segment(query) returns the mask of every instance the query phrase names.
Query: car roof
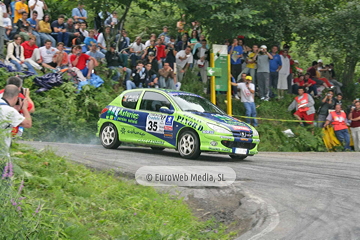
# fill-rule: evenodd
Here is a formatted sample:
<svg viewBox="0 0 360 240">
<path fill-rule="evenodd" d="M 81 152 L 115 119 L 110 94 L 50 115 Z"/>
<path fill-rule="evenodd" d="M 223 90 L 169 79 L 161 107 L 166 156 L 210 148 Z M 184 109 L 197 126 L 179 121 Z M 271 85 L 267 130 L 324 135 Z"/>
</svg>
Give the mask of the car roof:
<svg viewBox="0 0 360 240">
<path fill-rule="evenodd" d="M 200 97 L 202 98 L 202 97 L 196 94 L 188 92 L 176 90 L 168 89 L 164 89 L 156 88 L 158 89 L 150 88 L 138 88 L 136 89 L 126 90 L 122 93 L 125 93 L 133 91 L 142 91 L 142 90 L 154 92 L 161 92 L 169 94 L 175 94 L 173 95 L 180 94 L 187 94 Z"/>
</svg>

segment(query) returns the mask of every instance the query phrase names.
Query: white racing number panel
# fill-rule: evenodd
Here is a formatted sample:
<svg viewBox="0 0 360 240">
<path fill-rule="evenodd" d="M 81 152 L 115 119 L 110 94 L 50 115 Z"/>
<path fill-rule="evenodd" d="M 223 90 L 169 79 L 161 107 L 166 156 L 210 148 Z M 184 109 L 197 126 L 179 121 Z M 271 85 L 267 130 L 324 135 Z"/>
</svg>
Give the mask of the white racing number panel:
<svg viewBox="0 0 360 240">
<path fill-rule="evenodd" d="M 247 153 L 247 149 L 243 148 L 236 148 L 235 150 L 235 154 L 241 154 L 246 155 Z"/>
<path fill-rule="evenodd" d="M 144 129 L 148 132 L 160 133 L 164 133 L 164 129 L 167 117 L 167 115 L 157 114 L 150 114 L 147 116 L 146 125 L 146 129 Z"/>
</svg>

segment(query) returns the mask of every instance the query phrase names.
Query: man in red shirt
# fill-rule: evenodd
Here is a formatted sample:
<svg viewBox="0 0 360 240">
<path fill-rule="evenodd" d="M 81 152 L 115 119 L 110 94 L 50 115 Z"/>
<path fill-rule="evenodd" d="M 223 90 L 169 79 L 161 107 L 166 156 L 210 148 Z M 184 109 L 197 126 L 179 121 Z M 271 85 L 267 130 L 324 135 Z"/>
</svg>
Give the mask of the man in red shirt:
<svg viewBox="0 0 360 240">
<path fill-rule="evenodd" d="M 157 45 L 155 46 L 157 50 L 156 58 L 158 62 L 159 68 L 160 70 L 163 66 L 163 62 L 165 61 L 166 57 L 166 51 L 165 53 L 166 46 L 163 42 L 161 38 L 158 38 L 157 43 Z"/>
<path fill-rule="evenodd" d="M 306 92 L 310 94 L 312 91 L 314 95 L 312 96 L 317 96 L 318 94 L 317 89 L 316 82 L 310 78 L 311 73 L 306 73 L 305 76 L 304 81 L 304 85 L 303 85 L 306 89 L 307 91 Z"/>
<path fill-rule="evenodd" d="M 26 41 L 20 45 L 24 48 L 24 52 L 25 62 L 26 62 L 30 63 L 34 68 L 39 70 L 43 70 L 43 69 L 39 64 L 43 63 L 42 62 L 39 49 L 37 45 L 36 44 L 36 36 L 32 35 L 29 37 L 29 41 Z"/>
<path fill-rule="evenodd" d="M 91 75 L 94 68 L 97 64 L 96 65 L 97 62 L 95 58 L 89 56 L 89 55 L 82 53 L 82 47 L 78 45 L 74 47 L 75 54 L 71 55 L 70 57 L 70 61 L 72 65 L 72 66 L 77 68 L 82 72 L 83 76 L 90 80 L 91 76 Z"/>
<path fill-rule="evenodd" d="M 356 101 L 355 103 L 355 107 L 353 107 L 350 114 L 349 115 L 349 120 L 351 120 L 350 128 L 354 144 L 354 147 L 355 151 L 359 152 L 360 150 L 360 101 Z"/>
</svg>

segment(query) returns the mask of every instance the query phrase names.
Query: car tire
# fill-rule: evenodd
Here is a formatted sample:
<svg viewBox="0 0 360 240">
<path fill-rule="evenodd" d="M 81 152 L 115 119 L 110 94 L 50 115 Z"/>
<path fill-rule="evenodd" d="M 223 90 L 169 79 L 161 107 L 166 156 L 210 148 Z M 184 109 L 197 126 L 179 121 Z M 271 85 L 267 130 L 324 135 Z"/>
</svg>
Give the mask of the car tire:
<svg viewBox="0 0 360 240">
<path fill-rule="evenodd" d="M 156 147 L 151 147 L 152 150 L 159 152 L 164 150 L 166 148 Z"/>
<path fill-rule="evenodd" d="M 182 157 L 188 159 L 194 159 L 198 158 L 201 153 L 200 148 L 200 143 L 198 135 L 193 131 L 189 130 L 185 130 L 187 131 L 182 132 L 179 137 L 178 140 L 177 148 L 181 156 Z"/>
<path fill-rule="evenodd" d="M 243 160 L 248 156 L 246 155 L 228 155 L 233 159 L 239 160 Z"/>
<path fill-rule="evenodd" d="M 116 149 L 120 146 L 121 142 L 120 143 L 117 129 L 114 124 L 110 123 L 105 123 L 102 127 L 100 133 L 100 141 L 104 148 L 111 149 Z"/>
</svg>

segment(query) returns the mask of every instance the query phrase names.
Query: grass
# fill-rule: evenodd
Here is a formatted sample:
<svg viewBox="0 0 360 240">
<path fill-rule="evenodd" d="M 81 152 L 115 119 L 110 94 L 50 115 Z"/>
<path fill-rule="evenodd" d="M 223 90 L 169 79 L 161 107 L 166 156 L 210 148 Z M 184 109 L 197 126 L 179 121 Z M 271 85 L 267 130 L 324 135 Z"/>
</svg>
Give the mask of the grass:
<svg viewBox="0 0 360 240">
<path fill-rule="evenodd" d="M 72 163 L 65 159 L 56 155 L 49 149 L 39 151 L 24 147 L 16 146 L 13 153 L 14 175 L 11 179 L 0 180 L 4 186 L 13 186 L 7 189 L 2 187 L 0 191 L 0 196 L 6 204 L 0 211 L 0 216 L 8 216 L 5 224 L 0 224 L 0 239 L 7 239 L 155 239 L 229 239 L 236 233 L 226 233 L 226 227 L 217 223 L 213 220 L 202 222 L 196 219 L 189 208 L 182 200 L 170 195 L 158 193 L 154 188 L 134 184 L 133 181 L 124 180 L 118 177 L 112 171 L 101 172 L 87 168 L 85 166 Z M 10 203 L 17 200 L 17 207 Z M 21 184 L 25 187 L 18 189 Z M 16 209 L 21 205 L 21 210 Z"/>
</svg>

